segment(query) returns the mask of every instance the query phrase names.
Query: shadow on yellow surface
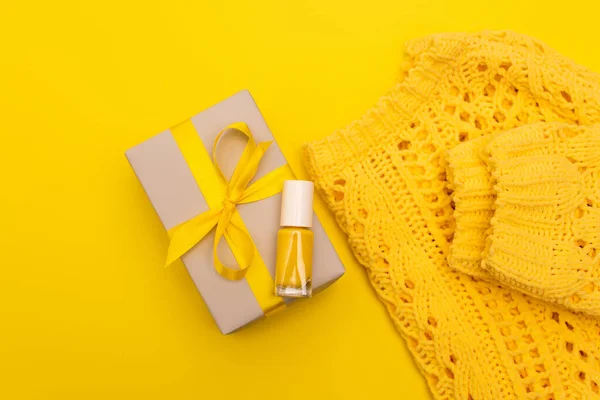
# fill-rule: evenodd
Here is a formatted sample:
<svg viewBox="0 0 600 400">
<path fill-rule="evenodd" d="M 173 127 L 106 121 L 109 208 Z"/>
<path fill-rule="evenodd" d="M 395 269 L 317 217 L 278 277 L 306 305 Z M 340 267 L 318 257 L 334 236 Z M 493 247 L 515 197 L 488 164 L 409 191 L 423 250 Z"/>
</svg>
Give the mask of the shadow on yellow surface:
<svg viewBox="0 0 600 400">
<path fill-rule="evenodd" d="M 162 268 L 167 237 L 123 155 L 126 149 L 245 87 L 252 92 L 291 164 L 301 176 L 300 144 L 326 135 L 362 114 L 392 85 L 402 58 L 402 42 L 429 33 L 507 28 L 536 36 L 580 63 L 600 72 L 600 57 L 595 49 L 598 34 L 597 17 L 600 6 L 595 1 L 547 2 L 509 0 L 490 6 L 488 2 L 421 0 L 411 2 L 273 1 L 243 2 L 170 1 L 156 5 L 146 2 L 65 2 L 11 3 L 3 5 L 0 24 L 3 42 L 0 66 L 0 106 L 4 139 L 0 157 L 2 176 L 2 274 L 0 280 L 0 397 L 8 399 L 49 398 L 299 399 L 376 398 L 429 398 L 429 392 L 401 340 L 372 291 L 361 267 L 351 258 L 343 236 L 328 217 L 327 226 L 346 261 L 347 275 L 325 292 L 231 336 L 221 336 L 181 263 L 167 270 Z"/>
</svg>

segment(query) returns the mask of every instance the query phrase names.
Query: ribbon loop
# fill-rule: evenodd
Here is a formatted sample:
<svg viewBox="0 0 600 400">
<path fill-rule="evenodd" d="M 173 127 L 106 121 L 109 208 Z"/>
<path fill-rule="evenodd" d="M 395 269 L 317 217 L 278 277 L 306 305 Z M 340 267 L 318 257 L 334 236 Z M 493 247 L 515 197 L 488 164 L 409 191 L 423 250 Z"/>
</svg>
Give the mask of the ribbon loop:
<svg viewBox="0 0 600 400">
<path fill-rule="evenodd" d="M 215 138 L 212 150 L 212 163 L 224 195 L 220 205 L 192 218 L 170 230 L 170 240 L 166 265 L 169 265 L 189 251 L 216 227 L 213 245 L 214 267 L 220 275 L 229 280 L 238 280 L 243 278 L 252 264 L 256 253 L 256 249 L 250 236 L 243 226 L 236 209 L 236 205 L 264 199 L 282 191 L 284 179 L 293 179 L 293 175 L 287 165 L 274 170 L 250 185 L 250 182 L 255 176 L 262 158 L 272 142 L 264 142 L 257 145 L 247 125 L 241 121 L 230 125 L 223 129 Z M 230 179 L 226 179 L 217 161 L 217 145 L 226 133 L 231 131 L 236 131 L 242 134 L 248 139 L 237 165 Z M 239 268 L 231 268 L 223 264 L 218 256 L 218 245 L 224 237 L 237 259 Z"/>
</svg>

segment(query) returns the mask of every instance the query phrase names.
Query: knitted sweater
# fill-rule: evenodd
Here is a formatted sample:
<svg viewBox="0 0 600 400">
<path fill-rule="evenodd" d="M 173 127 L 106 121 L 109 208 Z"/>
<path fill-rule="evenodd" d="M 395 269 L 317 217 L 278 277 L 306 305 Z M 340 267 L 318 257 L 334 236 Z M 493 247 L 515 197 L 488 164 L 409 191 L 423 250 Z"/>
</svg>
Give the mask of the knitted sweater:
<svg viewBox="0 0 600 400">
<path fill-rule="evenodd" d="M 538 398 L 551 399 L 600 397 L 600 322 L 590 315 L 597 312 L 592 303 L 600 288 L 595 286 L 598 263 L 597 209 L 600 199 L 598 146 L 581 157 L 571 154 L 569 148 L 581 148 L 583 142 L 562 140 L 570 135 L 564 126 L 545 130 L 529 124 L 557 121 L 581 125 L 600 124 L 600 77 L 566 58 L 536 40 L 509 32 L 485 32 L 476 34 L 451 34 L 432 36 L 410 42 L 406 46 L 407 64 L 397 85 L 359 120 L 325 139 L 307 145 L 305 152 L 306 167 L 348 238 L 353 253 L 368 272 L 371 283 L 409 347 L 436 398 L 485 399 Z M 504 151 L 501 134 L 461 153 L 458 144 L 468 145 L 472 139 L 523 126 Z M 487 172 L 474 168 L 482 179 L 479 187 L 467 184 L 469 161 L 476 166 L 486 165 Z M 530 165 L 504 165 L 516 154 L 537 162 Z M 544 145 L 513 141 L 518 135 L 533 135 L 536 141 L 552 140 Z M 565 234 L 539 246 L 539 237 L 554 231 Z M 546 187 L 533 188 L 535 181 L 544 181 L 545 171 L 553 171 Z M 551 243 L 563 245 L 569 255 L 562 259 L 553 258 L 563 250 Z M 543 156 L 566 159 L 568 164 L 542 160 Z M 453 189 L 460 189 L 455 220 Z M 517 179 L 529 168 L 527 186 Z M 500 215 L 492 221 L 495 205 Z"/>
</svg>

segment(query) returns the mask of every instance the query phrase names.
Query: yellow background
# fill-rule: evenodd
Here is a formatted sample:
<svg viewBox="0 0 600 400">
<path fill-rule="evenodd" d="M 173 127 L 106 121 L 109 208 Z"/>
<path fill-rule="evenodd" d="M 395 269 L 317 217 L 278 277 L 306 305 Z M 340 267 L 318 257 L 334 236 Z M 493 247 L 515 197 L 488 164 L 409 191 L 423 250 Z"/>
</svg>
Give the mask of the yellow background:
<svg viewBox="0 0 600 400">
<path fill-rule="evenodd" d="M 0 399 L 128 399 L 137 398 L 208 399 L 219 398 L 270 399 L 407 398 L 426 398 L 430 395 L 412 360 L 369 285 L 364 270 L 353 261 L 339 232 L 328 219 L 328 227 L 346 262 L 348 273 L 325 293 L 230 336 L 221 336 L 182 265 L 163 270 L 167 238 L 122 153 L 128 148 L 241 89 L 250 89 L 293 167 L 301 171 L 298 146 L 311 139 L 322 137 L 361 115 L 394 81 L 402 56 L 403 41 L 436 32 L 507 28 L 534 35 L 581 63 L 600 72 L 598 1 L 472 1 L 424 0 L 402 1 L 285 0 L 227 1 L 120 1 L 116 2 L 4 1 L 0 10 L 0 110 L 2 134 L 0 149 L 0 250 Z"/>
</svg>

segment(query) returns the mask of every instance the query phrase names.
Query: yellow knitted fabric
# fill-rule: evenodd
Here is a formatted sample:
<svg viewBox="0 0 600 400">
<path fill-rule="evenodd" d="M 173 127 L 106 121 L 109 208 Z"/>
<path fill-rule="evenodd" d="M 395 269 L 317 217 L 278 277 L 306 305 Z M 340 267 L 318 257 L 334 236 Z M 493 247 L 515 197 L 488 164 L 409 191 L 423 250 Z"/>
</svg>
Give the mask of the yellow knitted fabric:
<svg viewBox="0 0 600 400">
<path fill-rule="evenodd" d="M 490 228 L 490 221 L 494 214 L 494 195 L 491 174 L 485 161 L 486 155 L 483 150 L 493 136 L 489 134 L 461 144 L 449 150 L 447 159 L 448 165 L 448 187 L 452 192 L 452 197 L 454 204 L 455 231 L 450 248 L 448 263 L 452 268 L 478 278 L 488 278 L 489 274 L 482 266 L 482 254 L 485 249 L 486 241 Z"/>
<path fill-rule="evenodd" d="M 485 278 L 486 270 L 502 283 L 519 289 L 528 294 L 596 317 L 600 317 L 600 126 L 580 126 L 561 123 L 543 123 L 525 126 L 462 144 L 451 150 L 447 156 L 454 189 L 456 231 L 450 250 L 449 265 Z"/>
<path fill-rule="evenodd" d="M 306 167 L 343 230 L 357 259 L 365 266 L 373 286 L 411 350 L 435 397 L 441 399 L 587 398 L 600 395 L 600 323 L 595 319 L 531 297 L 508 285 L 458 272 L 448 266 L 447 257 L 455 229 L 451 191 L 447 186 L 446 170 L 447 164 L 446 151 L 467 140 L 534 122 L 563 121 L 578 124 L 600 123 L 600 77 L 533 39 L 509 32 L 485 32 L 474 34 L 449 34 L 432 36 L 410 42 L 406 46 L 407 64 L 400 81 L 361 119 L 323 140 L 308 144 L 305 151 Z"/>
</svg>

